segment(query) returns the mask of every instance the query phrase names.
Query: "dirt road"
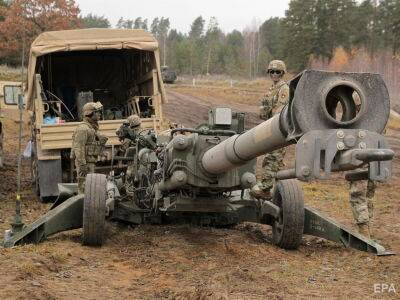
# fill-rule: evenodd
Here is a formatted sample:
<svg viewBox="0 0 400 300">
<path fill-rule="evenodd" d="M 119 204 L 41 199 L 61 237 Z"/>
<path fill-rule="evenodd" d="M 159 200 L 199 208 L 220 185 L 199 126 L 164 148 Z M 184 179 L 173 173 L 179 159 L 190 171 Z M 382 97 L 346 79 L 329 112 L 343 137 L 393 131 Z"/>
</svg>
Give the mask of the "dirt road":
<svg viewBox="0 0 400 300">
<path fill-rule="evenodd" d="M 246 113 L 246 128 L 250 128 L 253 127 L 261 122 L 258 116 L 258 106 L 235 102 L 228 98 L 208 95 L 210 93 L 204 93 L 201 88 L 195 89 L 185 87 L 181 89 L 177 88 L 169 89 L 167 92 L 169 103 L 164 106 L 164 112 L 167 118 L 175 122 L 180 123 L 186 126 L 195 126 L 208 121 L 208 112 L 210 108 L 220 106 L 230 107 L 235 112 L 242 112 Z"/>
<path fill-rule="evenodd" d="M 58 234 L 40 245 L 29 245 L 8 249 L 0 249 L 0 299 L 261 299 L 307 299 L 317 297 L 343 299 L 381 298 L 392 299 L 400 297 L 400 256 L 378 257 L 315 238 L 305 237 L 299 251 L 285 251 L 270 244 L 270 228 L 244 224 L 232 229 L 199 228 L 188 226 L 128 226 L 110 223 L 108 227 L 108 239 L 101 249 L 80 246 L 81 230 Z M 236 91 L 201 88 L 174 87 L 167 90 L 171 101 L 164 108 L 166 114 L 171 120 L 189 126 L 205 121 L 208 108 L 215 105 L 228 105 L 239 111 L 248 112 L 248 127 L 257 124 L 257 94 L 240 94 Z M 400 254 L 400 226 L 399 222 L 400 204 L 399 176 L 400 162 L 396 158 L 394 167 L 395 175 L 392 181 L 379 187 L 375 209 L 375 235 L 385 246 Z M 304 185 L 306 202 L 351 226 L 352 220 L 348 199 L 347 187 L 343 180 L 336 179 L 330 182 L 323 182 Z M 9 118 L 6 122 L 6 145 L 7 167 L 0 171 L 0 236 L 9 226 L 13 209 L 15 168 L 15 149 L 16 123 Z M 48 205 L 39 203 L 32 194 L 29 183 L 29 161 L 24 163 L 24 188 L 23 210 L 24 220 L 29 223 L 46 210 Z M 395 124 L 387 132 L 398 157 L 400 153 L 399 126 Z M 393 285 L 395 292 L 374 293 L 374 285 L 382 288 L 382 284 Z"/>
</svg>

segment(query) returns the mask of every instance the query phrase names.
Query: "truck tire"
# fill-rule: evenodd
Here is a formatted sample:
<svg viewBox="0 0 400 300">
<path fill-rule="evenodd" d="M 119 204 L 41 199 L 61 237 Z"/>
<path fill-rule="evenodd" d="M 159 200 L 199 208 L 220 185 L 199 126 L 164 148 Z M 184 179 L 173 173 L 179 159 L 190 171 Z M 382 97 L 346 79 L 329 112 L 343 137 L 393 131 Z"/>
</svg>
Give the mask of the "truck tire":
<svg viewBox="0 0 400 300">
<path fill-rule="evenodd" d="M 287 180 L 277 181 L 273 196 L 273 203 L 280 208 L 280 214 L 279 218 L 274 220 L 272 226 L 274 244 L 284 249 L 297 249 L 301 243 L 304 227 L 304 196 L 300 185 L 296 179 L 291 179 Z"/>
<path fill-rule="evenodd" d="M 105 224 L 106 210 L 106 200 L 107 192 L 106 188 L 107 184 L 106 176 L 102 174 L 89 174 L 86 176 L 85 187 L 83 217 L 83 245 L 94 246 L 102 246 L 104 239 Z"/>
</svg>

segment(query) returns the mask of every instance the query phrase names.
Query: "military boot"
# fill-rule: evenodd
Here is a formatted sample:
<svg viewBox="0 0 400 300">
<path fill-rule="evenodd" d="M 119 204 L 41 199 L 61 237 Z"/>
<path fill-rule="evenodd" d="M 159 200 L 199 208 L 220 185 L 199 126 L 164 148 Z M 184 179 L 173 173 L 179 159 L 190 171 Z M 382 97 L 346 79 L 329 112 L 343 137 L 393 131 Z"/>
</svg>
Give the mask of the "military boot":
<svg viewBox="0 0 400 300">
<path fill-rule="evenodd" d="M 269 200 L 272 198 L 270 190 L 266 190 L 262 189 L 260 185 L 258 183 L 251 188 L 250 193 L 251 196 L 257 199 Z"/>
<path fill-rule="evenodd" d="M 357 224 L 358 228 L 358 230 L 359 234 L 360 234 L 370 239 L 371 237 L 369 224 L 365 223 L 361 224 Z"/>
<path fill-rule="evenodd" d="M 375 240 L 374 233 L 374 229 L 373 231 L 374 225 L 373 227 L 373 222 L 370 221 L 368 228 L 369 230 L 370 238 L 374 240 Z"/>
<path fill-rule="evenodd" d="M 78 188 L 78 194 L 84 194 L 85 192 L 85 182 L 86 178 L 84 177 L 79 177 L 77 178 Z"/>
</svg>

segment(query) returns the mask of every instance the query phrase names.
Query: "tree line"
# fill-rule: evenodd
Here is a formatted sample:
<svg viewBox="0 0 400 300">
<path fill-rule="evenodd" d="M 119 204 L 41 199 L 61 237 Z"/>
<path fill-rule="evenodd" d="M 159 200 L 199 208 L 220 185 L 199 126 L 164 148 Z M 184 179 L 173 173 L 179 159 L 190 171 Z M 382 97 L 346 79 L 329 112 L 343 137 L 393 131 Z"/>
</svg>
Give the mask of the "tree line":
<svg viewBox="0 0 400 300">
<path fill-rule="evenodd" d="M 204 74 L 227 74 L 231 76 L 241 76 L 254 77 L 263 74 L 267 62 L 272 59 L 284 59 L 290 70 L 296 72 L 308 67 L 313 60 L 331 60 L 339 47 L 350 54 L 355 49 L 365 49 L 371 56 L 381 51 L 390 51 L 396 58 L 400 50 L 400 0 L 291 0 L 284 17 L 269 18 L 262 23 L 254 22 L 241 31 L 235 30 L 226 33 L 222 31 L 215 16 L 207 20 L 200 16 L 195 18 L 191 24 L 189 32 L 183 33 L 171 27 L 169 18 L 161 17 L 151 20 L 141 17 L 129 19 L 119 18 L 116 28 L 141 29 L 152 32 L 159 42 L 162 64 L 176 69 L 178 73 L 195 75 Z M 17 64 L 21 55 L 22 39 L 28 44 L 41 32 L 48 30 L 57 30 L 75 28 L 110 28 L 111 24 L 106 17 L 92 14 L 82 16 L 76 3 L 70 0 L 0 0 L 0 63 Z"/>
</svg>

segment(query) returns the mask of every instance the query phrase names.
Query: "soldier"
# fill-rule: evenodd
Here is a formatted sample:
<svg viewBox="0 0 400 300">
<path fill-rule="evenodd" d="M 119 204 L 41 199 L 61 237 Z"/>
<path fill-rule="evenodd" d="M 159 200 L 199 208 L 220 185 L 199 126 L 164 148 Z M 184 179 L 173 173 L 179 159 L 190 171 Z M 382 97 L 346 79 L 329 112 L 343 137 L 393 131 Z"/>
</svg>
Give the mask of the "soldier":
<svg viewBox="0 0 400 300">
<path fill-rule="evenodd" d="M 369 180 L 367 181 L 349 181 L 350 189 L 350 203 L 352 210 L 353 216 L 357 225 L 359 233 L 371 239 L 371 228 L 373 216 L 373 205 L 375 193 L 376 186 L 375 181 Z"/>
<path fill-rule="evenodd" d="M 269 63 L 267 71 L 273 83 L 266 94 L 261 101 L 262 106 L 260 108 L 260 118 L 266 120 L 279 113 L 286 104 L 287 104 L 289 95 L 289 87 L 285 81 L 283 81 L 283 77 L 286 72 L 286 67 L 284 62 L 280 60 L 274 60 Z M 263 172 L 261 181 L 252 188 L 251 195 L 257 198 L 262 198 L 266 199 L 271 198 L 271 190 L 273 186 L 275 174 L 284 166 L 283 159 L 285 155 L 285 149 L 280 149 L 265 155 L 262 164 Z"/>
<path fill-rule="evenodd" d="M 99 128 L 98 123 L 101 115 L 102 105 L 100 102 L 88 102 L 83 107 L 83 121 L 74 131 L 72 139 L 71 159 L 75 159 L 75 166 L 77 173 L 78 189 L 79 193 L 84 193 L 85 178 L 87 174 L 94 173 L 95 165 L 98 159 L 98 157 L 103 151 L 106 141 L 107 143 L 108 138 L 99 134 L 98 131 Z"/>
<path fill-rule="evenodd" d="M 120 155 L 125 155 L 127 150 L 131 147 L 135 147 L 138 141 L 141 124 L 141 118 L 135 114 L 128 117 L 126 122 L 123 123 L 116 133 L 119 138 L 121 142 Z M 127 193 L 133 195 L 135 188 L 135 181 L 137 181 L 137 167 L 136 161 L 131 161 L 133 162 L 129 162 L 126 171 L 125 184 L 125 189 Z"/>
<path fill-rule="evenodd" d="M 129 116 L 126 123 L 122 124 L 120 128 L 118 129 L 116 133 L 119 138 L 121 142 L 121 152 L 125 153 L 128 148 L 134 146 L 136 142 L 137 136 L 140 130 L 141 126 L 141 120 L 139 116 L 135 114 L 130 116 Z"/>
</svg>

